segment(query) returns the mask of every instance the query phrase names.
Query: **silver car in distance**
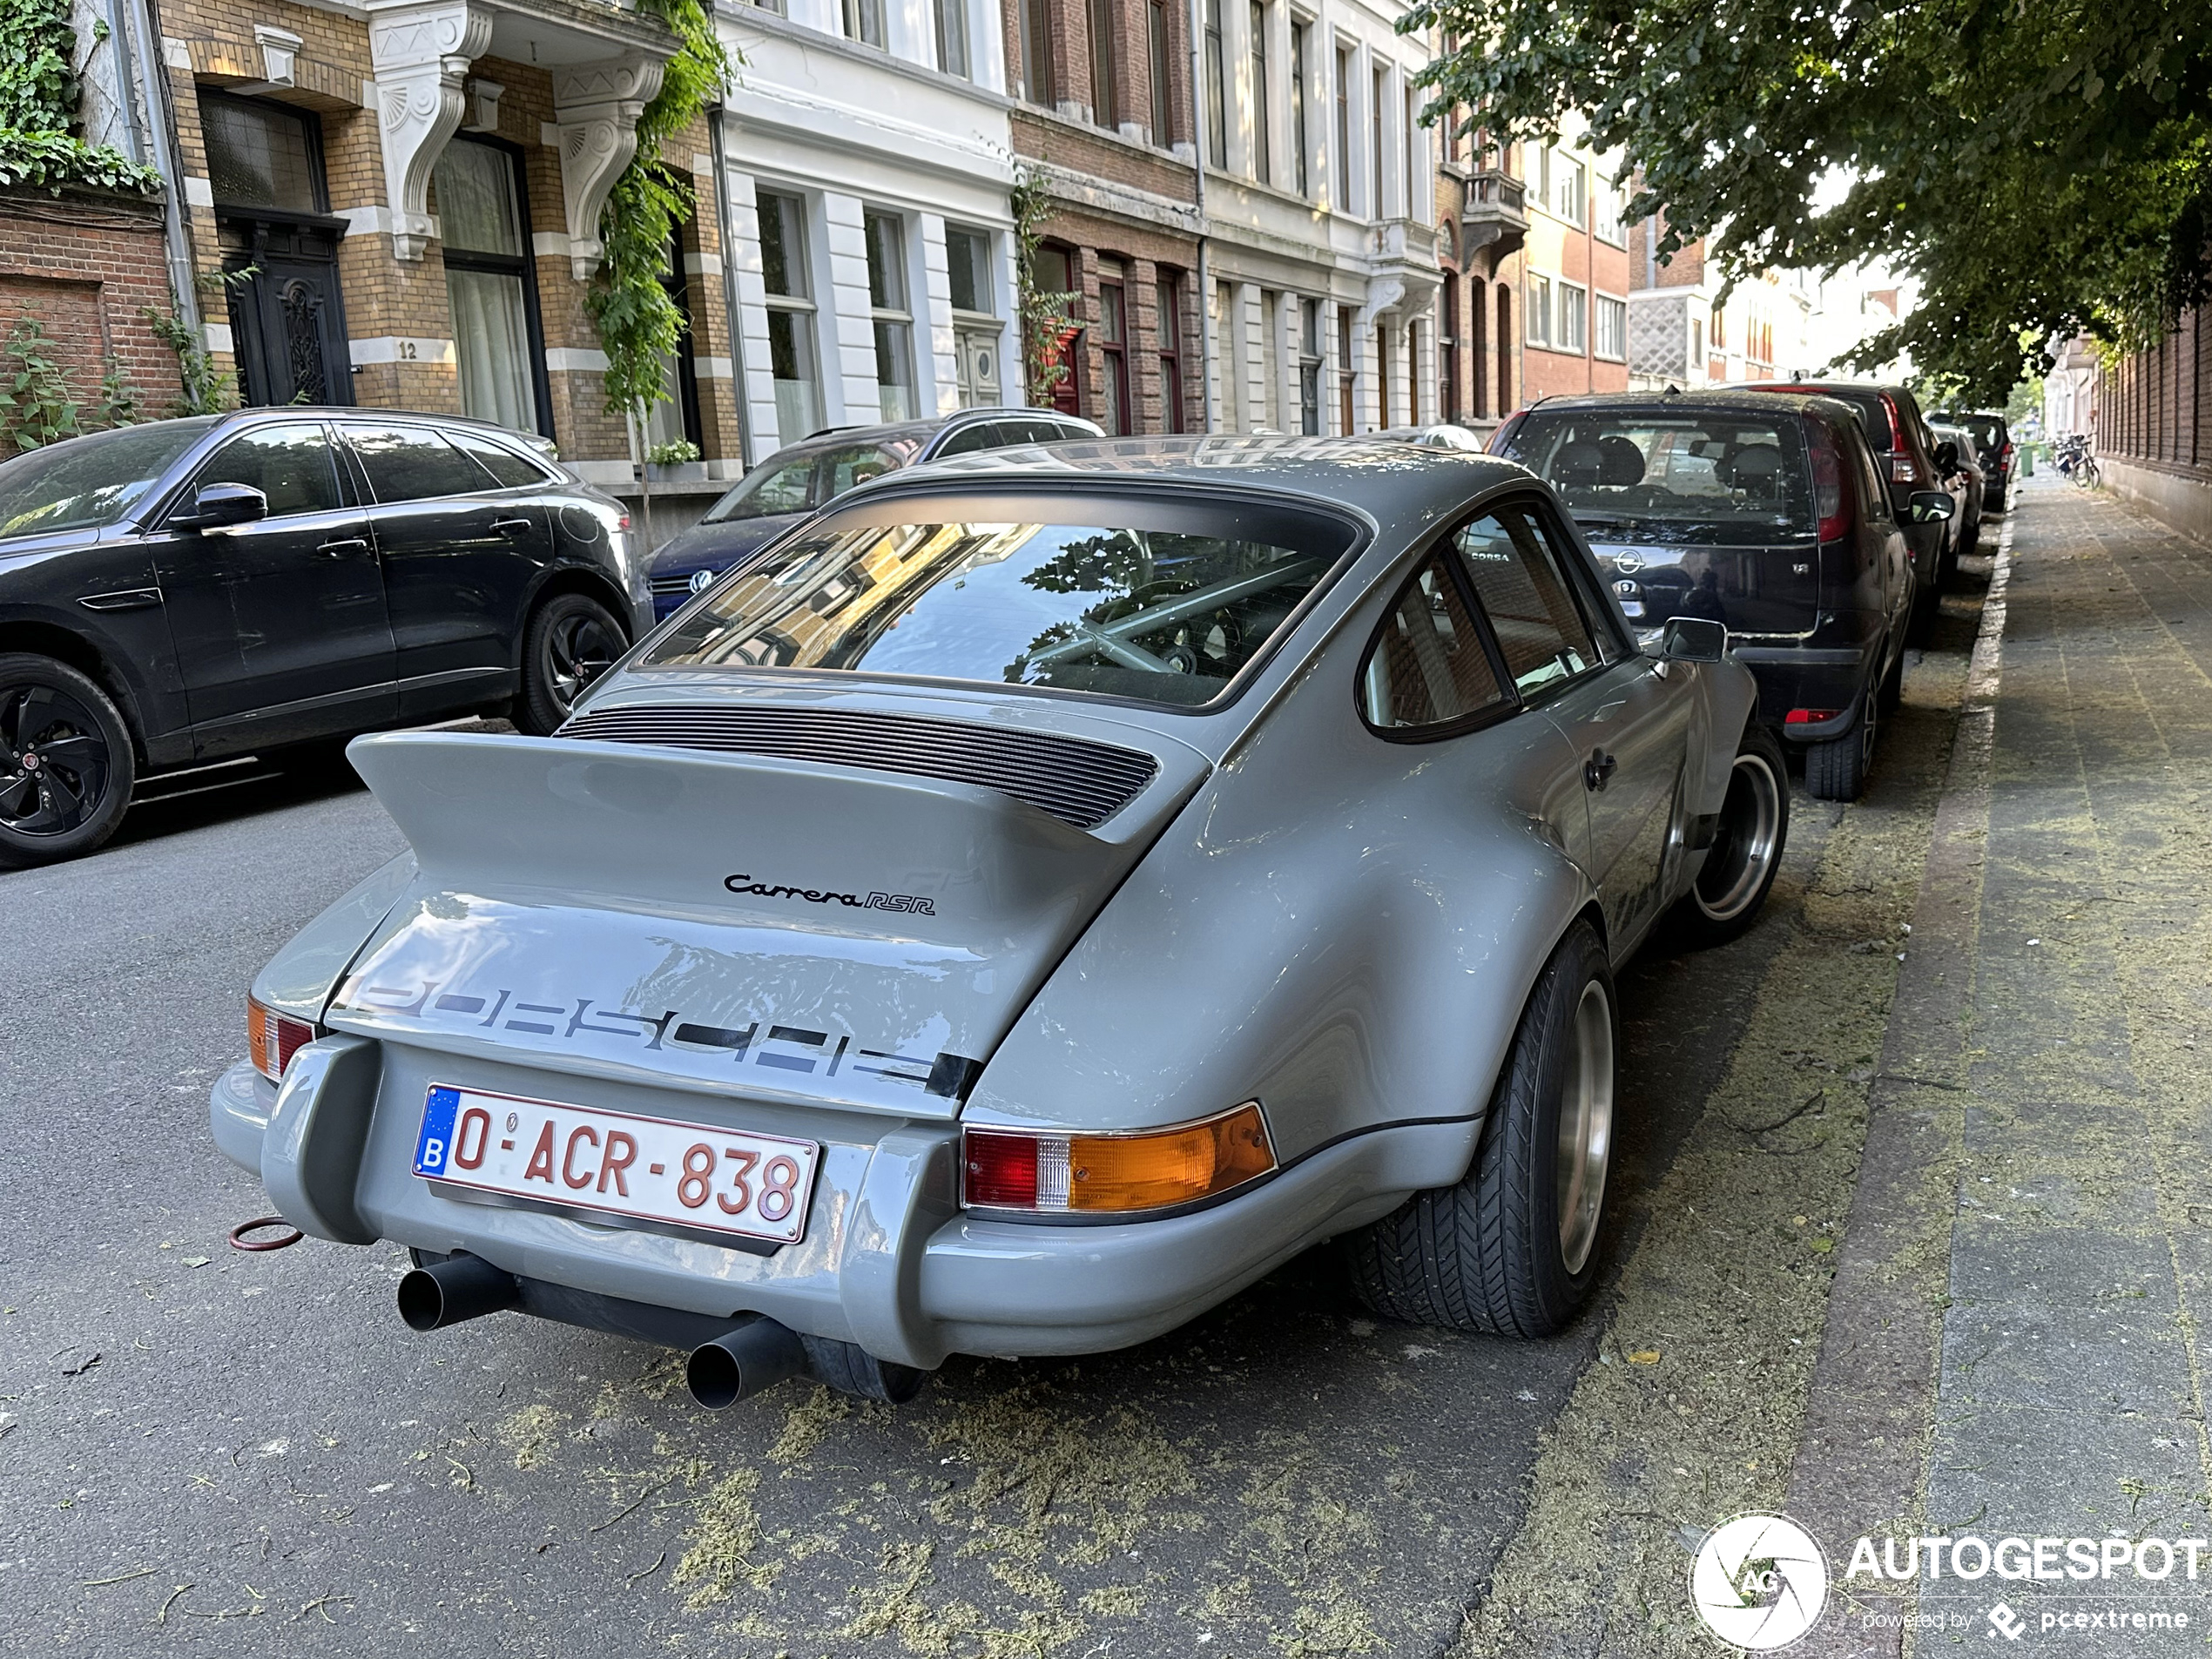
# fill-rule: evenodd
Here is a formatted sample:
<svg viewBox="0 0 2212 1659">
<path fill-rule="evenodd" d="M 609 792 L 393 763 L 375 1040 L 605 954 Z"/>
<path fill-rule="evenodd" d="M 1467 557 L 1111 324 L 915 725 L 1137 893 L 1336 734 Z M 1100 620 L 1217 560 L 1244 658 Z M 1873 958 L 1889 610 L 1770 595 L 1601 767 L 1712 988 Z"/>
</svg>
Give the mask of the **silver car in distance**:
<svg viewBox="0 0 2212 1659">
<path fill-rule="evenodd" d="M 349 755 L 412 846 L 311 923 L 259 976 L 248 1005 L 252 1055 L 212 1091 L 214 1137 L 299 1228 L 329 1240 L 410 1247 L 400 1308 L 418 1330 L 509 1308 L 691 1348 L 694 1394 L 722 1405 L 794 1373 L 897 1400 L 950 1354 L 1059 1355 L 1114 1349 L 1167 1332 L 1322 1240 L 1340 1239 L 1359 1293 L 1388 1316 L 1534 1337 L 1571 1320 L 1598 1274 L 1616 1080 L 1615 968 L 1656 930 L 1707 943 L 1746 928 L 1766 897 L 1787 833 L 1784 766 L 1718 624 L 1689 618 L 1640 647 L 1550 489 L 1510 462 L 1395 442 L 1251 437 L 1103 442 L 1000 452 L 906 471 L 853 493 L 713 585 L 640 645 L 550 738 L 419 732 L 358 738 Z"/>
</svg>

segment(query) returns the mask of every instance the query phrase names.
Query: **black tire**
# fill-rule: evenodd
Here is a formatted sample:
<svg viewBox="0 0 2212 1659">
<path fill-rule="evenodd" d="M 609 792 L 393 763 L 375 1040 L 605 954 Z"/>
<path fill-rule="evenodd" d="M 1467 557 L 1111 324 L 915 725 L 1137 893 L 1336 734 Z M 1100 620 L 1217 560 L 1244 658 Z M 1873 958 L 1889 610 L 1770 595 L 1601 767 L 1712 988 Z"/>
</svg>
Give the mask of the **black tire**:
<svg viewBox="0 0 2212 1659">
<path fill-rule="evenodd" d="M 1756 921 L 1770 893 L 1786 846 L 1789 810 L 1788 773 L 1782 745 L 1771 732 L 1753 721 L 1745 731 L 1737 755 L 1716 834 L 1696 882 L 1676 904 L 1668 924 L 1674 937 L 1690 948 L 1711 948 L 1738 937 Z"/>
<path fill-rule="evenodd" d="M 56 659 L 29 653 L 0 654 L 0 866 L 22 867 L 65 860 L 91 852 L 115 833 L 128 806 L 137 777 L 132 736 L 116 704 L 97 683 L 78 670 Z"/>
<path fill-rule="evenodd" d="M 1619 1020 L 1612 975 L 1599 937 L 1586 921 L 1577 921 L 1556 949 L 1532 990 L 1494 1090 L 1473 1163 L 1458 1184 L 1417 1193 L 1398 1210 L 1352 1235 L 1345 1248 L 1354 1290 L 1369 1308 L 1394 1319 L 1521 1338 L 1547 1337 L 1567 1326 L 1588 1299 L 1596 1281 L 1604 1238 L 1603 1189 L 1610 1150 Z M 1603 1119 L 1595 1174 L 1561 1194 L 1561 1123 L 1566 1092 L 1583 1077 L 1597 1088 Z M 1570 1261 L 1561 1216 L 1571 1204 L 1581 1259 Z"/>
<path fill-rule="evenodd" d="M 1806 750 L 1804 774 L 1807 791 L 1817 799 L 1849 802 L 1858 798 L 1871 772 L 1874 747 L 1878 735 L 1880 697 L 1871 688 L 1863 698 L 1859 718 L 1848 731 L 1835 738 L 1811 745 Z"/>
<path fill-rule="evenodd" d="M 566 720 L 581 693 L 628 650 L 628 638 L 620 623 L 604 606 L 583 593 L 563 592 L 553 595 L 536 606 L 526 624 L 523 663 L 523 687 L 516 705 L 516 724 L 523 732 L 548 735 Z"/>
<path fill-rule="evenodd" d="M 807 1358 L 807 1371 L 815 1379 L 838 1392 L 860 1398 L 891 1404 L 904 1404 L 916 1397 L 926 1374 L 914 1368 L 879 1359 L 852 1343 L 801 1334 L 800 1339 Z"/>
<path fill-rule="evenodd" d="M 1893 713 L 1901 706 L 1905 664 L 1904 651 L 1899 651 L 1878 687 L 1878 705 L 1885 715 Z"/>
</svg>

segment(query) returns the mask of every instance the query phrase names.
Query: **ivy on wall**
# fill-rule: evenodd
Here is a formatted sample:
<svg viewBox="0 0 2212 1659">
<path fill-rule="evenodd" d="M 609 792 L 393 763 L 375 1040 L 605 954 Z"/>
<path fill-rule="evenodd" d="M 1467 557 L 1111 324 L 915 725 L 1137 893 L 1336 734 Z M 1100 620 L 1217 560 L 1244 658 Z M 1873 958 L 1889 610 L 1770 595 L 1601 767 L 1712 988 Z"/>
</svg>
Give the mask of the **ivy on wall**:
<svg viewBox="0 0 2212 1659">
<path fill-rule="evenodd" d="M 669 395 L 663 380 L 663 361 L 677 348 L 685 326 L 683 314 L 663 286 L 673 231 L 694 212 L 696 187 L 687 165 L 680 170 L 662 158 L 663 142 L 690 126 L 731 78 L 732 64 L 699 0 L 640 0 L 641 7 L 666 21 L 681 44 L 666 67 L 660 90 L 640 115 L 636 156 L 613 187 L 600 222 L 604 261 L 584 300 L 610 363 L 604 375 L 607 412 L 637 415 Z"/>
<path fill-rule="evenodd" d="M 0 0 L 0 185 L 44 186 L 57 195 L 64 185 L 78 185 L 144 195 L 157 194 L 163 185 L 158 174 L 107 147 L 89 145 L 71 132 L 81 91 L 74 66 L 77 41 L 70 23 L 70 0 Z"/>
</svg>

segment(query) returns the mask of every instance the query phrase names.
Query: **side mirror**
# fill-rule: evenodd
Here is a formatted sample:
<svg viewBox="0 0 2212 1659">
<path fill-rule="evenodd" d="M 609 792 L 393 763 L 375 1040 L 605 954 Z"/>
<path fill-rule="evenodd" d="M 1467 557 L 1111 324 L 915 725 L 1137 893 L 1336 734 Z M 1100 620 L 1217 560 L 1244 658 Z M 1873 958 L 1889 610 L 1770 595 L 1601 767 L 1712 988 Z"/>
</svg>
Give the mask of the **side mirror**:
<svg viewBox="0 0 2212 1659">
<path fill-rule="evenodd" d="M 190 513 L 172 516 L 169 522 L 172 526 L 201 529 L 219 529 L 261 520 L 268 516 L 266 494 L 257 488 L 239 483 L 223 482 L 201 485 L 197 491 Z"/>
<path fill-rule="evenodd" d="M 1723 660 L 1727 651 L 1728 630 L 1723 623 L 1706 618 L 1676 616 L 1667 622 L 1662 638 L 1660 654 L 1666 660 L 1697 662 L 1717 662 Z"/>
<path fill-rule="evenodd" d="M 1917 524 L 1944 521 L 1953 517 L 1957 505 L 1946 491 L 1914 491 L 1908 499 L 1908 516 L 1911 523 Z"/>
<path fill-rule="evenodd" d="M 1959 454 L 1957 443 L 1953 441 L 1946 440 L 1936 448 L 1933 458 L 1938 473 L 1946 476 L 1959 470 Z"/>
</svg>

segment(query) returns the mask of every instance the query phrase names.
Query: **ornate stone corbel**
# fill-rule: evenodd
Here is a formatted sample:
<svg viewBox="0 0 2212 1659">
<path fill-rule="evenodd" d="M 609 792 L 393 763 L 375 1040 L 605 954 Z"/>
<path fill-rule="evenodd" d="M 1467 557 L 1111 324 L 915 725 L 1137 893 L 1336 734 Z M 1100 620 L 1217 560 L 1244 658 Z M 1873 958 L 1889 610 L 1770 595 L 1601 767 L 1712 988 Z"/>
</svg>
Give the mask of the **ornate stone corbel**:
<svg viewBox="0 0 2212 1659">
<path fill-rule="evenodd" d="M 494 18 L 490 10 L 462 0 L 414 0 L 408 3 L 376 4 L 371 0 L 370 43 L 395 259 L 420 260 L 435 229 L 428 212 L 428 192 L 435 161 L 462 122 L 467 69 L 489 44 Z"/>
<path fill-rule="evenodd" d="M 661 59 L 630 53 L 607 62 L 559 69 L 554 74 L 555 111 L 573 275 L 577 281 L 589 280 L 604 252 L 599 234 L 600 216 L 613 186 L 636 153 L 637 119 L 660 87 L 665 64 Z"/>
</svg>

